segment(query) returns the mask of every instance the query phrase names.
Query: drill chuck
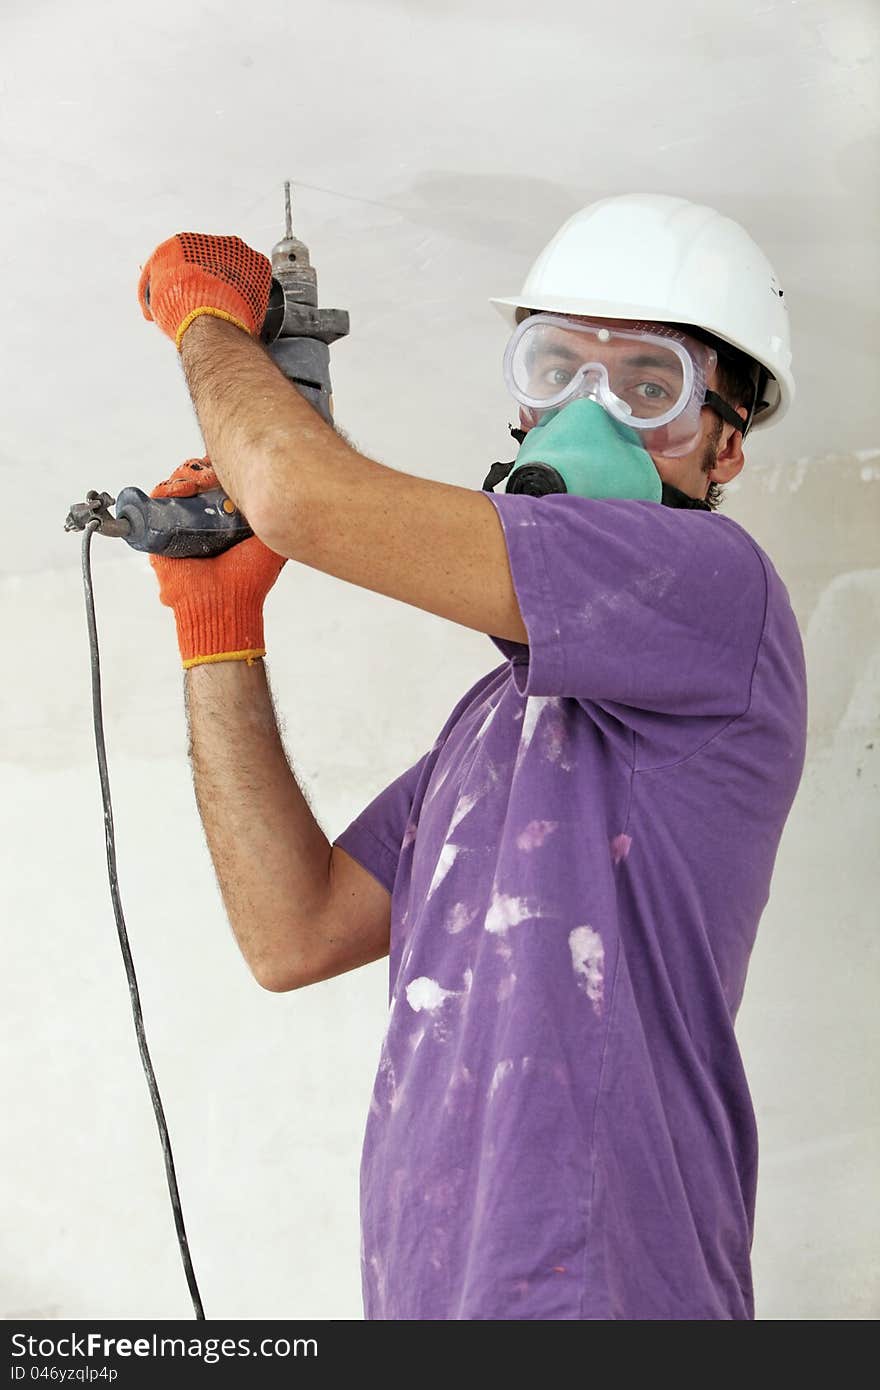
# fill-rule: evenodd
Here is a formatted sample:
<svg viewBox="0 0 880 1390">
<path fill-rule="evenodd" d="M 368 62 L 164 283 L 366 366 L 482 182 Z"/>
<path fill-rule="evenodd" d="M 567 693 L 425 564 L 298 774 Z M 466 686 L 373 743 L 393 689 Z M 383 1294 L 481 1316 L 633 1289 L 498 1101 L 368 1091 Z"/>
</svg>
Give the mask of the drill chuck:
<svg viewBox="0 0 880 1390">
<path fill-rule="evenodd" d="M 290 199 L 290 184 L 285 183 L 285 235 L 272 249 L 272 280 L 268 307 L 261 337 L 279 368 L 328 422 L 332 424 L 329 344 L 349 334 L 349 317 L 347 311 L 318 308 L 317 277 L 306 245 L 293 235 Z"/>
<path fill-rule="evenodd" d="M 317 273 L 311 265 L 308 249 L 303 242 L 291 236 L 281 239 L 272 249 L 271 258 L 273 278 L 279 282 L 287 299 L 295 304 L 317 305 Z"/>
</svg>

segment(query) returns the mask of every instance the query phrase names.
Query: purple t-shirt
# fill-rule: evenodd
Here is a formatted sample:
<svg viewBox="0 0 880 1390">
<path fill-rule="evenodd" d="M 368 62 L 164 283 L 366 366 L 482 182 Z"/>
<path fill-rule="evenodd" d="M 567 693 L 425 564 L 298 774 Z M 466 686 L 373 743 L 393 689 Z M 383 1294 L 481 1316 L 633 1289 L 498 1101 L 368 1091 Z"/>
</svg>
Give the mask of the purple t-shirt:
<svg viewBox="0 0 880 1390">
<path fill-rule="evenodd" d="M 392 893 L 389 1018 L 367 1123 L 361 1169 L 362 1273 L 367 1319 L 752 1319 L 750 1256 L 757 1164 L 755 1117 L 733 1028 L 756 930 L 766 902 L 780 837 L 801 778 L 806 741 L 806 684 L 802 644 L 786 589 L 763 551 L 740 525 L 716 513 L 673 509 L 649 501 L 485 494 L 501 519 L 529 645 L 493 639 L 506 658 L 459 701 L 430 751 L 375 799 L 336 841 Z"/>
</svg>

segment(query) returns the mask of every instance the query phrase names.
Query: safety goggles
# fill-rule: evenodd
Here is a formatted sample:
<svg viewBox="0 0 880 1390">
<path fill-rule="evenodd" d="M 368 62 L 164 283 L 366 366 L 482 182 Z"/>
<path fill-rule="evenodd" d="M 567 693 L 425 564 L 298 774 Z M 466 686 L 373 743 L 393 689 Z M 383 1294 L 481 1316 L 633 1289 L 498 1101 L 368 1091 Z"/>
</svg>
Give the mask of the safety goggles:
<svg viewBox="0 0 880 1390">
<path fill-rule="evenodd" d="M 625 324 L 538 314 L 527 317 L 512 334 L 503 359 L 506 386 L 523 408 L 523 422 L 531 428 L 548 410 L 557 410 L 579 397 L 595 398 L 614 419 L 638 431 L 644 447 L 667 456 L 681 456 L 695 447 L 701 435 L 700 410 L 715 394 L 706 392 L 706 384 L 717 361 L 716 350 L 673 327 L 657 323 L 629 322 Z"/>
</svg>

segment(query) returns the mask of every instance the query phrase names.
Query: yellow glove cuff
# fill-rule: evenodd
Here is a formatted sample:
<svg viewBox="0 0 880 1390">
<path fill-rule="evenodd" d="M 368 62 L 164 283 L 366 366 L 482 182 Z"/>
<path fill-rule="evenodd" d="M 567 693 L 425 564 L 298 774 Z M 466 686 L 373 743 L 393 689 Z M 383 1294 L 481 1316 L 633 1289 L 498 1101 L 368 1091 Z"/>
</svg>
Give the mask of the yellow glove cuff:
<svg viewBox="0 0 880 1390">
<path fill-rule="evenodd" d="M 182 338 L 187 329 L 198 316 L 205 315 L 214 316 L 232 323 L 250 335 L 247 325 L 238 318 L 226 311 L 208 306 L 193 309 L 184 319 L 178 328 L 175 341 L 178 351 L 180 351 Z"/>
</svg>

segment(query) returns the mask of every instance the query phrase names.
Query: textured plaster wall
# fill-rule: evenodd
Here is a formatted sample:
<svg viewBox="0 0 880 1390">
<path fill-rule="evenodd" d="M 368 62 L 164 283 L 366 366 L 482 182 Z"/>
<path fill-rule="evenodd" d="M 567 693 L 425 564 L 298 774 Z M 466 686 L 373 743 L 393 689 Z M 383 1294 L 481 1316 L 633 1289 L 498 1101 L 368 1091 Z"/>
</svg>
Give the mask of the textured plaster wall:
<svg viewBox="0 0 880 1390">
<path fill-rule="evenodd" d="M 350 308 L 353 333 L 333 357 L 338 419 L 361 448 L 395 467 L 477 488 L 490 461 L 509 455 L 500 360 L 505 332 L 486 297 L 516 290 L 532 257 L 570 211 L 609 192 L 664 191 L 707 202 L 743 222 L 773 260 L 790 304 L 799 396 L 787 421 L 750 439 L 746 467 L 724 506 L 767 550 L 788 585 L 805 640 L 810 678 L 810 754 L 759 935 L 739 1027 L 759 1120 L 762 1156 L 754 1266 L 760 1318 L 869 1318 L 877 1315 L 876 934 L 880 656 L 880 421 L 877 409 L 877 9 L 858 0 L 713 11 L 695 0 L 665 8 L 637 0 L 625 18 L 607 4 L 397 3 L 262 4 L 245 11 L 159 0 L 144 12 L 92 1 L 3 10 L 3 277 L 1 459 L 7 520 L 0 560 L 5 675 L 0 692 L 4 1038 L 0 1311 L 8 1318 L 188 1316 L 154 1124 L 137 1058 L 109 899 L 92 731 L 78 541 L 61 530 L 68 505 L 91 487 L 149 486 L 201 445 L 171 346 L 141 321 L 134 296 L 139 263 L 174 230 L 234 231 L 267 250 L 281 232 L 280 180 L 295 178 L 297 229 L 312 248 L 324 304 Z M 97 538 L 93 550 L 121 887 L 200 1280 L 210 1316 L 359 1318 L 357 1163 L 385 1013 L 385 962 L 286 997 L 261 993 L 240 961 L 223 913 L 191 794 L 174 632 L 146 562 L 122 545 Z M 428 746 L 465 687 L 498 660 L 488 639 L 290 564 L 266 606 L 270 669 L 295 764 L 329 836 Z"/>
</svg>

